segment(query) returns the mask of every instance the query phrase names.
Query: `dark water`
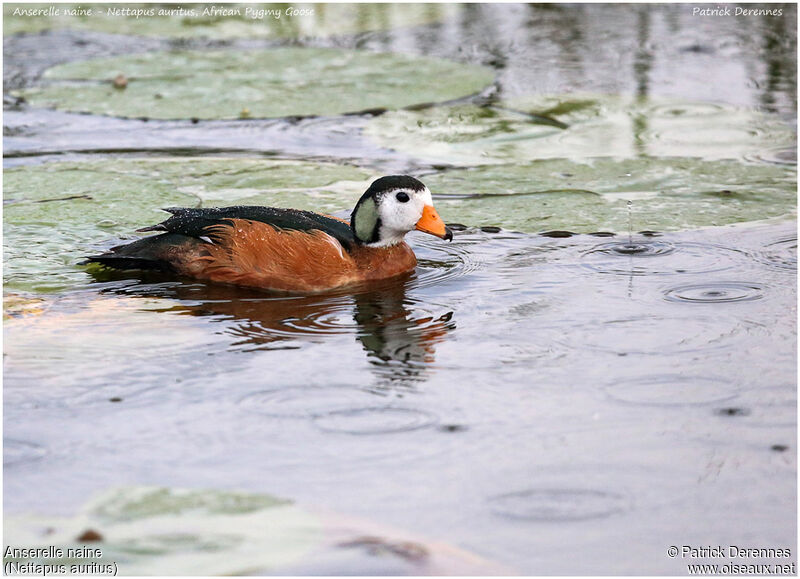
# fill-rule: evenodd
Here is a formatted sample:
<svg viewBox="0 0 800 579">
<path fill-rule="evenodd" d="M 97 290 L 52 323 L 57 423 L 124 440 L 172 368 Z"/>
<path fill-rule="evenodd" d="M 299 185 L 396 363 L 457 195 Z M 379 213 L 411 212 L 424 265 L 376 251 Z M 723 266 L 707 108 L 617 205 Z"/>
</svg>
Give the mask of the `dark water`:
<svg viewBox="0 0 800 579">
<path fill-rule="evenodd" d="M 268 493 L 394 526 L 463 548 L 524 574 L 684 574 L 687 561 L 666 556 L 669 545 L 791 547 L 796 544 L 796 223 L 792 214 L 783 219 L 673 233 L 618 232 L 612 236 L 520 233 L 469 223 L 449 245 L 418 233 L 408 236 L 421 262 L 411 277 L 357 293 L 281 298 L 254 291 L 151 276 L 98 273 L 68 291 L 26 297 L 27 309 L 12 309 L 4 325 L 4 509 L 7 514 L 69 515 L 99 491 L 129 485 L 232 489 Z M 303 41 L 312 44 L 437 55 L 495 66 L 500 95 L 581 90 L 690 98 L 758 108 L 796 122 L 796 9 L 783 18 L 692 18 L 690 6 L 569 6 L 465 5 L 457 17 L 439 24 Z M 126 120 L 30 109 L 7 100 L 4 123 L 5 166 L 108 155 L 228 153 L 343 160 L 382 172 L 431 170 L 424 160 L 368 145 L 359 135 L 367 117 L 200 123 Z M 4 39 L 6 89 L 35 82 L 44 67 L 66 60 L 170 45 L 168 41 L 63 31 Z M 764 162 L 787 162 L 763 151 Z"/>
</svg>

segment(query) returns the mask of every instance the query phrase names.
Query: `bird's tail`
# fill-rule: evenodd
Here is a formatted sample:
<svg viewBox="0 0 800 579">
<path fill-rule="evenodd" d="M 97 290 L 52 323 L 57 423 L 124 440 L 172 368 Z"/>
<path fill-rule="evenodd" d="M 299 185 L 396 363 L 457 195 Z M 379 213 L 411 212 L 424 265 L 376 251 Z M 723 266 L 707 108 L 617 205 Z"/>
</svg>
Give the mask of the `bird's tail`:
<svg viewBox="0 0 800 579">
<path fill-rule="evenodd" d="M 126 244 L 111 248 L 108 252 L 98 255 L 88 256 L 80 265 L 96 263 L 115 269 L 128 270 L 151 270 L 167 272 L 175 272 L 179 270 L 179 265 L 188 253 L 194 253 L 201 241 L 189 236 L 169 233 L 151 236 Z"/>
</svg>

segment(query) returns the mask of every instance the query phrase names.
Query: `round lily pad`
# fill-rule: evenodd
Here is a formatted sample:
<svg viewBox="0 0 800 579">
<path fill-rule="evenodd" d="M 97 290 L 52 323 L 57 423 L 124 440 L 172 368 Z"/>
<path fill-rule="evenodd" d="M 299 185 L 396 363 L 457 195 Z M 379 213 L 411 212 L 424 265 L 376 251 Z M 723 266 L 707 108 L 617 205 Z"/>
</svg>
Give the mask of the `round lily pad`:
<svg viewBox="0 0 800 579">
<path fill-rule="evenodd" d="M 32 529 L 46 519 L 49 530 L 48 544 L 64 546 L 62 550 L 68 556 L 39 561 L 54 565 L 93 565 L 105 573 L 113 574 L 115 561 L 119 573 L 135 575 L 159 573 L 228 575 L 246 573 L 254 569 L 269 569 L 294 563 L 321 541 L 322 525 L 318 516 L 292 505 L 290 501 L 268 495 L 207 490 L 135 487 L 112 490 L 98 497 L 73 517 L 18 516 L 10 523 L 16 538 L 39 544 Z M 94 556 L 94 551 L 66 550 L 77 543 L 102 547 L 102 558 Z M 16 557 L 9 551 L 7 561 L 27 561 L 26 556 Z"/>
<path fill-rule="evenodd" d="M 631 157 L 642 155 L 657 157 L 677 156 L 702 158 L 706 160 L 775 157 L 774 151 L 794 149 L 796 136 L 794 131 L 776 116 L 726 105 L 670 100 L 651 100 L 632 97 L 604 95 L 529 96 L 486 108 L 466 104 L 431 108 L 418 111 L 393 111 L 372 120 L 366 131 L 378 144 L 435 162 L 466 166 L 481 164 L 523 162 L 534 159 L 557 158 Z"/>
<path fill-rule="evenodd" d="M 69 63 L 51 68 L 43 75 L 51 82 L 43 86 L 17 91 L 34 106 L 125 117 L 146 117 L 160 119 L 204 119 L 265 118 L 292 116 L 332 115 L 378 108 L 394 109 L 416 104 L 451 100 L 477 92 L 493 81 L 493 74 L 488 68 L 438 59 L 335 49 L 289 47 L 250 51 L 191 51 L 153 52 Z M 113 81 L 121 74 L 127 81 L 124 88 Z"/>
<path fill-rule="evenodd" d="M 378 4 L 371 3 L 323 4 L 228 4 L 215 6 L 206 4 L 163 5 L 127 4 L 118 6 L 103 4 L 59 4 L 51 10 L 49 4 L 4 4 L 4 34 L 29 33 L 52 29 L 65 28 L 96 31 L 105 33 L 169 37 L 246 38 L 326 37 L 331 35 L 350 34 L 424 24 L 443 20 L 456 14 L 459 8 L 457 4 Z M 31 10 L 44 11 L 33 16 Z"/>
<path fill-rule="evenodd" d="M 441 541 L 431 542 L 408 532 L 332 511 L 309 508 L 272 495 L 197 488 L 126 487 L 107 490 L 71 516 L 56 516 L 36 513 L 8 515 L 4 523 L 5 535 L 12 547 L 5 551 L 4 563 L 65 565 L 69 573 L 72 565 L 82 565 L 93 573 L 129 575 L 280 575 L 284 576 L 381 575 L 509 575 L 512 570 Z M 31 548 L 41 548 L 41 557 L 33 557 Z M 54 546 L 61 549 L 61 557 L 51 556 Z M 18 544 L 26 549 L 14 549 Z"/>
<path fill-rule="evenodd" d="M 580 160 L 550 159 L 512 165 L 494 165 L 447 171 L 423 177 L 430 190 L 443 196 L 437 200 L 437 209 L 447 220 L 473 225 L 493 225 L 521 231 L 569 230 L 575 232 L 612 231 L 627 232 L 629 227 L 628 203 L 630 202 L 630 224 L 633 230 L 679 230 L 757 220 L 779 216 L 796 211 L 796 168 L 789 166 L 747 164 L 728 160 L 708 161 L 691 158 L 646 158 L 624 159 L 597 158 Z"/>
<path fill-rule="evenodd" d="M 135 229 L 160 222 L 168 216 L 159 209 L 170 206 L 218 206 L 244 204 L 280 206 L 331 212 L 351 208 L 368 184 L 370 175 L 360 169 L 332 164 L 229 158 L 164 158 L 158 159 L 106 159 L 89 162 L 65 162 L 13 168 L 4 170 L 4 280 L 7 288 L 29 291 L 56 291 L 86 283 L 87 275 L 76 265 L 84 256 L 108 248 L 109 240 L 135 238 Z"/>
</svg>

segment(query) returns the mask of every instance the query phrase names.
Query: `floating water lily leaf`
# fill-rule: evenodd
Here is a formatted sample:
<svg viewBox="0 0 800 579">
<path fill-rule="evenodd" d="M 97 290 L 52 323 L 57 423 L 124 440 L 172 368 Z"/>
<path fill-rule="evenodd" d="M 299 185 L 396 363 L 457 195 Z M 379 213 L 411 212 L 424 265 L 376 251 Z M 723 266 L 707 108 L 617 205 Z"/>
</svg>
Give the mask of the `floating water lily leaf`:
<svg viewBox="0 0 800 579">
<path fill-rule="evenodd" d="M 488 109 L 472 105 L 444 106 L 418 111 L 394 111 L 373 119 L 365 132 L 382 145 L 413 154 L 430 162 L 470 165 L 516 162 L 548 158 L 632 157 L 637 155 L 695 157 L 709 160 L 775 157 L 770 151 L 795 149 L 795 132 L 777 117 L 750 110 L 715 104 L 678 101 L 655 101 L 630 97 L 599 95 L 565 95 L 556 97 L 543 96 L 512 100 Z"/>
<path fill-rule="evenodd" d="M 81 541 L 76 539 L 89 531 L 102 538 L 102 558 L 87 556 L 38 561 L 44 564 L 101 565 L 116 563 L 118 573 L 126 575 L 173 574 L 195 574 L 216 575 L 243 574 L 253 569 L 269 569 L 296 562 L 321 540 L 319 519 L 281 499 L 270 496 L 230 492 L 143 487 L 111 491 L 98 498 L 76 517 L 48 519 L 47 525 L 53 532 L 45 537 L 35 531 L 36 517 L 18 517 L 9 523 L 11 535 L 26 542 L 63 546 L 63 552 Z M 29 559 L 9 557 L 3 560 L 23 562 Z"/>
<path fill-rule="evenodd" d="M 131 174 L 127 179 L 116 178 L 99 163 L 87 164 L 64 163 L 4 170 L 4 279 L 6 286 L 18 289 L 45 291 L 63 288 L 85 280 L 85 274 L 75 268 L 75 264 L 88 249 L 118 234 L 128 234 L 144 221 L 150 222 L 158 218 L 158 207 L 173 205 L 197 205 L 197 197 L 177 192 L 170 184 Z M 106 161 L 106 167 L 114 162 Z"/>
<path fill-rule="evenodd" d="M 144 487 L 110 489 L 72 517 L 6 516 L 4 530 L 10 546 L 44 547 L 41 557 L 15 556 L 12 549 L 5 552 L 4 565 L 31 562 L 50 565 L 67 565 L 67 570 L 93 568 L 90 574 L 149 575 L 342 575 L 462 575 L 470 573 L 485 575 L 509 575 L 514 571 L 444 543 L 428 543 L 401 531 L 329 512 L 320 514 L 271 495 L 214 490 Z M 47 559 L 47 547 L 61 548 L 65 556 Z M 96 539 L 94 543 L 78 539 L 87 536 Z M 93 556 L 99 546 L 102 557 Z M 75 549 L 82 542 L 88 549 Z"/>
<path fill-rule="evenodd" d="M 97 31 L 106 33 L 151 36 L 224 38 L 275 38 L 309 36 L 314 37 L 356 33 L 424 24 L 443 20 L 458 14 L 458 4 L 312 4 L 308 3 L 288 4 L 230 4 L 214 6 L 206 4 L 161 5 L 127 4 L 117 6 L 102 4 L 58 4 L 59 14 L 51 13 L 49 4 L 4 4 L 4 34 L 29 33 L 48 29 L 65 28 Z M 44 15 L 29 16 L 31 10 L 44 10 Z"/>
<path fill-rule="evenodd" d="M 280 506 L 289 505 L 291 501 L 267 495 L 230 493 L 216 490 L 188 490 L 178 491 L 165 488 L 151 488 L 145 487 L 112 494 L 92 506 L 91 512 L 105 522 L 132 521 L 167 515 L 203 514 L 207 515 L 243 515 Z"/>
<path fill-rule="evenodd" d="M 421 103 L 450 100 L 477 92 L 493 81 L 493 73 L 487 68 L 438 59 L 348 50 L 292 47 L 253 51 L 192 51 L 154 52 L 69 63 L 49 69 L 44 76 L 52 82 L 44 86 L 18 91 L 34 106 L 126 117 L 147 117 L 161 119 L 199 118 L 203 119 L 262 118 L 316 115 L 333 115 L 377 108 L 393 109 Z M 113 79 L 120 73 L 127 78 L 127 88 L 120 89 L 113 87 Z"/>
<path fill-rule="evenodd" d="M 4 170 L 4 241 L 6 286 L 29 291 L 55 291 L 85 283 L 88 276 L 75 264 L 86 255 L 108 247 L 110 240 L 133 238 L 135 229 L 161 221 L 167 216 L 159 208 L 171 206 L 258 204 L 331 211 L 350 209 L 366 187 L 369 175 L 360 169 L 345 166 L 286 161 L 220 158 L 169 158 L 165 159 L 123 159 L 73 163 L 55 163 Z"/>
<path fill-rule="evenodd" d="M 445 220 L 473 225 L 494 225 L 521 231 L 534 232 L 557 229 L 578 232 L 605 230 L 624 232 L 628 230 L 628 201 L 631 201 L 631 224 L 634 230 L 677 230 L 758 220 L 787 214 L 796 210 L 796 168 L 787 166 L 746 164 L 734 161 L 705 161 L 688 158 L 653 159 L 645 158 L 622 160 L 600 158 L 580 161 L 554 159 L 514 165 L 491 165 L 476 168 L 446 171 L 424 177 L 424 181 L 435 194 L 443 195 L 437 201 L 437 208 Z"/>
</svg>

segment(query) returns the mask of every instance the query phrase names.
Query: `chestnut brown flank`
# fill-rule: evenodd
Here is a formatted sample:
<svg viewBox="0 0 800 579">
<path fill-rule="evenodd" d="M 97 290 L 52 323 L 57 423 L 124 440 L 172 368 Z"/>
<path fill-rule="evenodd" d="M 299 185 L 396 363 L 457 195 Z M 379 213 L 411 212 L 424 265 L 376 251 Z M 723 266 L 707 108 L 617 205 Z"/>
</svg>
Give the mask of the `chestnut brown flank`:
<svg viewBox="0 0 800 579">
<path fill-rule="evenodd" d="M 239 285 L 295 292 L 316 292 L 353 284 L 396 276 L 414 269 L 417 262 L 413 252 L 405 242 L 384 248 L 354 246 L 350 252 L 346 251 L 336 239 L 320 230 L 303 231 L 278 229 L 262 222 L 232 218 L 229 223 L 208 227 L 204 232 L 215 242 L 201 244 L 197 253 L 174 265 L 181 273 L 202 279 Z"/>
</svg>

